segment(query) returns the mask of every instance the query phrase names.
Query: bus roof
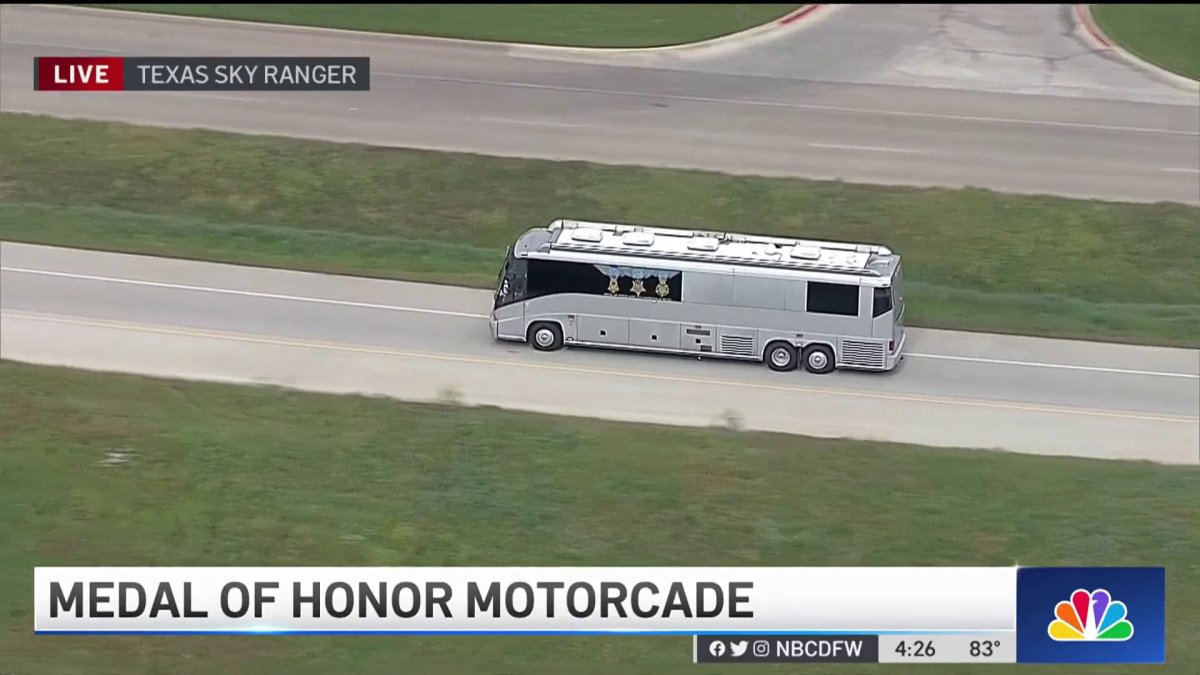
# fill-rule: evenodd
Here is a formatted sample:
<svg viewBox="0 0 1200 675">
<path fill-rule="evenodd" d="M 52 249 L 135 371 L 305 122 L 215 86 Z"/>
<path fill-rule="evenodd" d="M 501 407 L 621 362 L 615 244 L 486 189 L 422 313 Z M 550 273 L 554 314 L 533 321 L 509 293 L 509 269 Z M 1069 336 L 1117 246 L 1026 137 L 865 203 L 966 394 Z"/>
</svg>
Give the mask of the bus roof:
<svg viewBox="0 0 1200 675">
<path fill-rule="evenodd" d="M 533 248 L 553 259 L 555 252 L 586 253 L 639 258 L 757 267 L 858 277 L 890 278 L 899 263 L 899 256 L 884 246 L 853 243 L 796 239 L 726 232 L 703 231 L 613 223 L 602 223 L 561 219 L 551 222 Z"/>
</svg>

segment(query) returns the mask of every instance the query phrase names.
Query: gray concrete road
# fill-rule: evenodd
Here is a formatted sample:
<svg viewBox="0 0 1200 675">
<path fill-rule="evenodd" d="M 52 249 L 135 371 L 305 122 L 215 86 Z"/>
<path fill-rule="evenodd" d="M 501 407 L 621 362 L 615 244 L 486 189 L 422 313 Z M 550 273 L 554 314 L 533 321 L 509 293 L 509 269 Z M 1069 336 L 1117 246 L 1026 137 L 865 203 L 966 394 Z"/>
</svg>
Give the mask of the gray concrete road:
<svg viewBox="0 0 1200 675">
<path fill-rule="evenodd" d="M 778 374 L 753 364 L 585 350 L 541 354 L 525 346 L 492 342 L 485 325 L 491 295 L 484 291 L 2 243 L 0 247 L 0 358 L 177 377 L 268 383 L 314 390 L 380 394 L 415 400 L 434 400 L 444 388 L 457 388 L 468 402 L 560 414 L 686 425 L 714 425 L 726 411 L 737 411 L 749 428 L 832 437 L 849 437 L 1046 454 L 1200 464 L 1200 352 L 921 330 L 912 330 L 909 359 L 894 373 Z"/>
<path fill-rule="evenodd" d="M 73 8 L 5 5 L 0 11 L 0 109 L 65 116 L 502 155 L 664 166 L 908 185 L 980 186 L 1004 191 L 1129 200 L 1200 203 L 1200 96 L 1173 88 L 1129 67 L 1089 52 L 1046 10 L 1029 8 L 844 6 L 744 49 L 594 57 L 538 49 L 88 11 Z M 32 57 L 57 54 L 228 55 L 313 54 L 365 55 L 372 58 L 372 91 L 356 94 L 89 93 L 33 92 Z"/>
<path fill-rule="evenodd" d="M 678 61 L 661 55 L 642 60 L 647 64 L 709 72 L 768 76 L 811 81 L 941 89 L 1189 105 L 1197 105 L 1197 92 L 1181 89 L 1177 82 L 1131 67 L 1119 58 L 1095 49 L 1077 26 L 1069 4 L 947 4 L 881 5 L 827 5 L 790 31 L 746 49 L 711 49 Z"/>
</svg>

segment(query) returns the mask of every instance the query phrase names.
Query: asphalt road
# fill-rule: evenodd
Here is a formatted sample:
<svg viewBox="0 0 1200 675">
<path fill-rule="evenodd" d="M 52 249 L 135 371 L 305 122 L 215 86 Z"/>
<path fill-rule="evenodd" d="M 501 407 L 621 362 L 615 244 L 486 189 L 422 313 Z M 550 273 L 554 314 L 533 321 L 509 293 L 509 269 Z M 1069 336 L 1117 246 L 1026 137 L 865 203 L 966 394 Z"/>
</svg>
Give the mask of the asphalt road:
<svg viewBox="0 0 1200 675">
<path fill-rule="evenodd" d="M 1006 191 L 1145 201 L 1169 200 L 1200 204 L 1200 98 L 1089 50 L 1071 30 L 1065 7 L 1029 8 L 970 6 L 849 6 L 824 10 L 769 39 L 734 51 L 728 48 L 679 54 L 581 56 L 573 52 L 99 12 L 72 8 L 6 5 L 0 11 L 0 109 L 56 115 L 491 154 L 663 166 L 912 185 L 977 186 Z M 195 55 L 336 54 L 372 57 L 372 91 L 355 94 L 92 93 L 34 92 L 32 84 L 32 57 L 64 54 Z"/>
<path fill-rule="evenodd" d="M 456 389 L 466 402 L 559 414 L 701 426 L 719 423 L 726 411 L 736 411 L 747 428 L 833 437 L 849 437 L 1046 454 L 1200 464 L 1200 352 L 912 329 L 909 359 L 894 373 L 779 374 L 755 364 L 577 349 L 547 354 L 490 339 L 486 322 L 491 296 L 485 291 L 2 243 L 0 255 L 0 358 L 183 378 L 265 383 L 322 391 L 367 393 L 419 400 L 436 400 L 444 390 Z"/>
</svg>

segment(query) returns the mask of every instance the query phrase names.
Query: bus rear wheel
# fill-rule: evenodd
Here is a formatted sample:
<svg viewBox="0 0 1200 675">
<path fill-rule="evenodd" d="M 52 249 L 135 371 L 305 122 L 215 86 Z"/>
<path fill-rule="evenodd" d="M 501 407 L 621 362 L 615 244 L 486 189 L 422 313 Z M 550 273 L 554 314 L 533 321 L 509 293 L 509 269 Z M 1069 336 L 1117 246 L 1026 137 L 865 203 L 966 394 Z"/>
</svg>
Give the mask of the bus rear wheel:
<svg viewBox="0 0 1200 675">
<path fill-rule="evenodd" d="M 790 371 L 796 369 L 798 365 L 798 357 L 795 347 L 787 343 L 781 342 L 777 342 L 768 346 L 766 357 L 766 361 L 768 365 L 772 370 L 781 372 Z"/>
<path fill-rule="evenodd" d="M 805 369 L 810 372 L 817 374 L 826 374 L 832 372 L 835 367 L 834 355 L 832 349 L 825 345 L 810 345 L 804 349 L 803 358 Z"/>
<path fill-rule="evenodd" d="M 557 324 L 553 323 L 544 322 L 535 324 L 530 328 L 529 339 L 535 349 L 541 351 L 553 351 L 562 347 L 563 343 L 563 338 L 561 329 Z"/>
</svg>

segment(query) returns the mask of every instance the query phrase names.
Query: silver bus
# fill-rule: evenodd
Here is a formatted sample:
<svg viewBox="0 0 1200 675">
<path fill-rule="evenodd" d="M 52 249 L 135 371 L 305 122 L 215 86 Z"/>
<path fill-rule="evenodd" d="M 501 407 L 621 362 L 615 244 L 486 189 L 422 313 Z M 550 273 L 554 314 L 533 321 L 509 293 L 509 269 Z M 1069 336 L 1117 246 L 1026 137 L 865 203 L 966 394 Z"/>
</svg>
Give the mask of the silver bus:
<svg viewBox="0 0 1200 675">
<path fill-rule="evenodd" d="M 498 277 L 489 326 L 494 340 L 529 342 L 535 350 L 548 351 L 568 346 L 598 347 L 758 361 L 777 371 L 803 370 L 824 375 L 838 368 L 884 371 L 893 369 L 903 357 L 905 338 L 901 258 L 882 246 L 558 219 L 547 226 L 527 230 L 509 247 Z"/>
</svg>

